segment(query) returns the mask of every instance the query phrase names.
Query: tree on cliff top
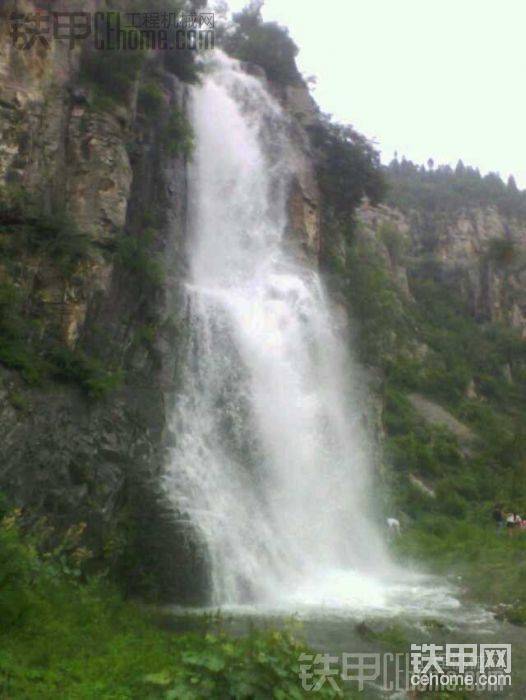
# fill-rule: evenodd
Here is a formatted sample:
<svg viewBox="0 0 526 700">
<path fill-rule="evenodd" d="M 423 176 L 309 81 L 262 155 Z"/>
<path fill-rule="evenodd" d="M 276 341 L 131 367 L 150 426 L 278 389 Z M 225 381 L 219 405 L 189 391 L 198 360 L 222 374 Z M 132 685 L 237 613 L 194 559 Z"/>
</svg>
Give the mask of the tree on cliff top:
<svg viewBox="0 0 526 700">
<path fill-rule="evenodd" d="M 224 48 L 227 53 L 242 61 L 253 63 L 263 68 L 269 80 L 283 85 L 298 85 L 303 83 L 301 76 L 297 68 L 295 59 L 298 52 L 298 48 L 288 34 L 288 30 L 273 22 L 264 22 L 261 15 L 262 0 L 254 0 L 242 11 L 233 15 L 234 24 L 226 34 L 223 41 Z"/>
<path fill-rule="evenodd" d="M 385 186 L 378 153 L 369 141 L 350 126 L 336 123 L 326 117 L 316 125 L 309 129 L 312 141 L 318 152 L 318 178 L 325 197 L 326 206 L 330 207 L 339 218 L 350 219 L 365 196 L 375 205 L 383 198 Z"/>
<path fill-rule="evenodd" d="M 389 187 L 387 202 L 402 209 L 423 209 L 427 211 L 456 211 L 471 207 L 495 207 L 504 215 L 526 221 L 526 191 L 519 190 L 513 177 L 508 178 L 507 185 L 497 173 L 489 173 L 483 176 L 477 168 L 465 165 L 460 159 L 454 170 L 449 166 L 440 165 L 427 169 L 403 158 L 400 162 L 396 157 L 385 170 Z"/>
</svg>

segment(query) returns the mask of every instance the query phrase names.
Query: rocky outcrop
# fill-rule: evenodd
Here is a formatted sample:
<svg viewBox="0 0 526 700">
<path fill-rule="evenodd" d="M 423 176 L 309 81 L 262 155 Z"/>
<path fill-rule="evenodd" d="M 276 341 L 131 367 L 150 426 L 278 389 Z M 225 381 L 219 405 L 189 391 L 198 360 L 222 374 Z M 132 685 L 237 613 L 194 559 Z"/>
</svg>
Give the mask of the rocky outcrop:
<svg viewBox="0 0 526 700">
<path fill-rule="evenodd" d="M 35 518 L 44 513 L 58 530 L 85 521 L 87 542 L 96 559 L 110 565 L 134 590 L 146 585 L 172 598 L 197 595 L 204 576 L 189 533 L 180 533 L 164 505 L 158 478 L 172 438 L 167 429 L 167 416 L 177 382 L 179 352 L 185 336 L 180 291 L 186 212 L 185 154 L 173 142 L 166 148 L 166 126 L 172 110 L 183 111 L 186 86 L 164 69 L 161 56 L 150 56 L 145 70 L 134 73 L 128 93 L 121 101 L 105 97 L 83 76 L 81 48 L 71 51 L 58 42 L 33 52 L 13 48 L 4 24 L 0 38 L 0 190 L 2 205 L 0 284 L 18 299 L 23 327 L 16 327 L 18 347 L 31 348 L 32 357 L 42 359 L 40 372 L 25 376 L 11 355 L 0 367 L 0 489 Z M 137 95 L 147 80 L 165 105 L 157 115 L 137 111 Z M 54 364 L 41 352 L 50 347 Z M 71 250 L 71 244 L 82 241 L 82 248 Z"/>
<path fill-rule="evenodd" d="M 316 262 L 320 252 L 321 239 L 320 230 L 321 216 L 320 218 L 321 201 L 311 143 L 306 129 L 316 123 L 320 116 L 319 110 L 306 85 L 298 85 L 294 86 L 271 84 L 270 89 L 290 118 L 290 140 L 294 150 L 290 155 L 290 164 L 294 175 L 292 179 L 288 202 L 289 220 L 287 235 L 297 246 L 298 242 L 306 256 Z"/>
<path fill-rule="evenodd" d="M 517 329 L 526 336 L 526 223 L 505 217 L 493 208 L 472 208 L 454 213 L 450 211 L 436 212 L 411 211 L 407 213 L 388 206 L 371 207 L 366 202 L 358 212 L 359 234 L 375 242 L 378 253 L 386 259 L 393 278 L 405 294 L 409 296 L 408 272 L 424 265 L 428 274 L 432 274 L 455 294 L 460 302 L 476 320 L 501 322 Z"/>
<path fill-rule="evenodd" d="M 448 411 L 438 404 L 419 394 L 413 393 L 409 393 L 408 399 L 418 415 L 419 415 L 426 421 L 433 425 L 445 427 L 458 438 L 459 442 L 463 444 L 468 444 L 475 439 L 473 431 L 457 419 Z"/>
</svg>

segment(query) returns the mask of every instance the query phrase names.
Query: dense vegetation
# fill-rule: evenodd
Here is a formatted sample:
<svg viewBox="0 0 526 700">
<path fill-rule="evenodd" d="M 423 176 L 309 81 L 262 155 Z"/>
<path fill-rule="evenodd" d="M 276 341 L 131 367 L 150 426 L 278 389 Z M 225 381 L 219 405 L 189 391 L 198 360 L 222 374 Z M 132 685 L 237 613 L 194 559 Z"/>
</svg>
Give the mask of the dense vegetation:
<svg viewBox="0 0 526 700">
<path fill-rule="evenodd" d="M 2 500 L 0 512 L 0 695 L 4 698 L 34 698 L 54 700 L 61 698 L 120 700 L 136 698 L 163 698 L 175 700 L 232 699 L 289 700 L 305 697 L 298 679 L 300 653 L 307 651 L 305 645 L 294 640 L 288 631 L 255 631 L 244 638 L 235 640 L 221 630 L 219 622 L 210 619 L 210 633 L 197 632 L 175 633 L 162 626 L 159 616 L 123 599 L 103 575 L 89 575 L 91 552 L 81 545 L 83 524 L 72 527 L 59 540 L 45 521 L 31 522 L 30 515 L 8 508 Z M 322 698 L 335 697 L 330 689 L 324 688 L 317 695 Z M 207 628 L 205 619 L 199 629 Z"/>
<path fill-rule="evenodd" d="M 323 201 L 323 207 L 321 213 L 323 234 L 321 238 L 320 265 L 326 272 L 335 267 L 339 258 L 338 248 L 348 246 L 352 239 L 355 226 L 355 213 L 363 199 L 368 198 L 374 205 L 381 200 L 385 192 L 385 179 L 381 170 L 379 154 L 373 147 L 369 141 L 350 126 L 335 123 L 327 116 L 323 116 L 316 125 L 309 128 L 309 135 L 315 150 L 316 173 Z M 339 272 L 344 274 L 344 269 L 340 268 Z"/>
<path fill-rule="evenodd" d="M 386 173 L 389 184 L 387 202 L 404 210 L 416 208 L 431 213 L 442 210 L 456 210 L 479 206 L 493 206 L 506 216 L 526 219 L 526 191 L 519 190 L 512 175 L 505 184 L 497 173 L 492 173 L 482 176 L 477 168 L 466 166 L 460 160 L 454 170 L 448 165 L 435 167 L 433 161 L 429 159 L 427 168 L 423 165 L 417 165 L 411 161 L 394 159 L 386 169 Z"/>
<path fill-rule="evenodd" d="M 264 22 L 261 15 L 262 0 L 255 0 L 241 12 L 233 15 L 233 24 L 223 36 L 223 47 L 226 52 L 239 60 L 251 63 L 263 68 L 269 80 L 284 85 L 302 84 L 302 79 L 296 65 L 295 58 L 299 50 L 288 34 L 287 30 L 274 22 Z"/>
</svg>

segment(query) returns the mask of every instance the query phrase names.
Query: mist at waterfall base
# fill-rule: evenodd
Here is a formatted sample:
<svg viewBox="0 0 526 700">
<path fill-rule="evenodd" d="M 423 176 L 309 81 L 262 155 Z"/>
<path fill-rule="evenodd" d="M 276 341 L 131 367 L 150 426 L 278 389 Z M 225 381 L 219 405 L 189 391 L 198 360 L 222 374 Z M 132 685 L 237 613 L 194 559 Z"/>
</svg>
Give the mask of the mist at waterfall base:
<svg viewBox="0 0 526 700">
<path fill-rule="evenodd" d="M 261 79 L 243 71 L 237 62 L 216 51 L 208 61 L 201 86 L 193 88 L 190 108 L 197 142 L 189 176 L 189 274 L 186 293 L 190 332 L 183 388 L 172 419 L 177 441 L 165 482 L 176 511 L 196 530 L 206 556 L 211 578 L 211 604 L 222 609 L 315 615 L 330 611 L 351 615 L 362 612 L 457 615 L 459 604 L 447 586 L 432 584 L 427 577 L 400 571 L 390 559 L 382 537 L 386 514 L 372 504 L 371 459 L 363 421 L 363 401 L 353 379 L 356 374 L 317 272 L 287 236 L 287 194 L 302 157 L 290 136 L 292 125 Z"/>
</svg>

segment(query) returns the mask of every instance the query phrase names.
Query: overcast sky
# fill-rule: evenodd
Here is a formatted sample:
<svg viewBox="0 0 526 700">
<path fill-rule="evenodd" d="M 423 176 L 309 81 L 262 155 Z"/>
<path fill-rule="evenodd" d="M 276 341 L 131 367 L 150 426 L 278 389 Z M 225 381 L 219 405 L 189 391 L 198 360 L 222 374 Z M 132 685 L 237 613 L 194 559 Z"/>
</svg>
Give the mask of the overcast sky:
<svg viewBox="0 0 526 700">
<path fill-rule="evenodd" d="M 334 0 L 324 3 L 307 0 L 266 0 L 262 16 L 288 27 L 292 37 L 300 49 L 298 64 L 304 75 L 316 75 L 317 83 L 314 94 L 321 108 L 339 120 L 351 124 L 378 144 L 384 161 L 390 161 L 395 151 L 421 164 L 431 157 L 438 163 L 456 164 L 458 159 L 480 168 L 482 172 L 497 171 L 505 178 L 513 172 L 520 187 L 526 188 L 526 0 Z M 230 0 L 229 6 L 236 11 L 247 4 L 242 0 Z"/>
</svg>

